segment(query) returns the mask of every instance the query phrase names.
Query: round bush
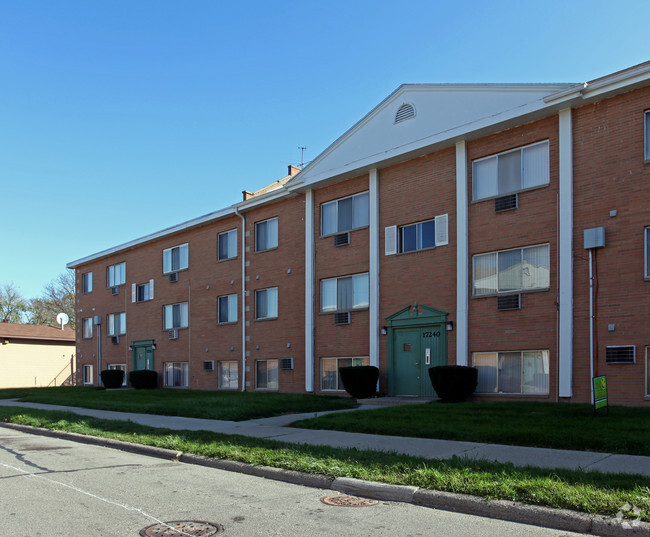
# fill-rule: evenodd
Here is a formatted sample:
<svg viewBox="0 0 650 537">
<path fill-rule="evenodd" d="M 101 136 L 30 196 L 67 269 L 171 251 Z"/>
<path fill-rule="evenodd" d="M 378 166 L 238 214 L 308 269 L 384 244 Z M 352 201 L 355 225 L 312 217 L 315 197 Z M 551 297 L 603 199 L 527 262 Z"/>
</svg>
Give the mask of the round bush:
<svg viewBox="0 0 650 537">
<path fill-rule="evenodd" d="M 101 379 L 103 386 L 107 389 L 112 389 L 121 388 L 123 383 L 124 377 L 124 371 L 115 369 L 111 370 L 104 370 L 100 372 Z"/>
<path fill-rule="evenodd" d="M 348 394 L 356 398 L 367 398 L 376 395 L 376 387 L 379 376 L 379 369 L 374 366 L 350 366 L 340 368 L 339 371 L 344 388 Z"/>
<path fill-rule="evenodd" d="M 129 378 L 131 385 L 134 389 L 153 389 L 157 388 L 158 382 L 158 372 L 151 370 L 136 370 L 129 373 Z"/>
<path fill-rule="evenodd" d="M 431 382 L 434 389 L 443 402 L 461 402 L 468 398 L 476 390 L 478 371 L 476 368 L 465 366 L 452 365 L 431 367 L 428 371 Z"/>
</svg>

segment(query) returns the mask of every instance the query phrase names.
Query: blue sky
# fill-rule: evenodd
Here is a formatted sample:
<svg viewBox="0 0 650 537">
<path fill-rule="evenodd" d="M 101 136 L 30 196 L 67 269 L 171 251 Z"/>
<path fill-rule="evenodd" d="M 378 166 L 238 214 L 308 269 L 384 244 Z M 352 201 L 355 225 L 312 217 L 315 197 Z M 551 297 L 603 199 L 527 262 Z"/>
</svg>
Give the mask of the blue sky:
<svg viewBox="0 0 650 537">
<path fill-rule="evenodd" d="M 241 201 L 241 190 L 255 190 L 285 175 L 288 165 L 300 163 L 300 146 L 306 146 L 305 162 L 314 158 L 402 83 L 561 82 L 584 82 L 650 59 L 647 23 L 650 7 L 646 0 L 612 2 L 575 0 L 463 2 L 413 1 L 243 2 L 143 0 L 79 1 L 3 0 L 0 4 L 0 178 L 3 223 L 0 284 L 14 283 L 26 298 L 40 296 L 43 286 L 65 270 L 65 263 Z"/>
</svg>

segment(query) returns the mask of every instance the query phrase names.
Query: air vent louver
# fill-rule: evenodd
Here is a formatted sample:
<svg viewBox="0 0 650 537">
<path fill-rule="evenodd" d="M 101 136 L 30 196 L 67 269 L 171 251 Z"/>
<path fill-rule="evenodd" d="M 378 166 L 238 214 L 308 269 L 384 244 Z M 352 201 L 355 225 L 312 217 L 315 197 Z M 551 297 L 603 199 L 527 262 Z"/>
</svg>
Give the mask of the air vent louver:
<svg viewBox="0 0 650 537">
<path fill-rule="evenodd" d="M 501 212 L 516 209 L 518 208 L 518 194 L 516 193 L 514 194 L 508 195 L 497 198 L 496 197 L 494 201 L 495 207 L 495 212 Z"/>
<path fill-rule="evenodd" d="M 409 103 L 403 103 L 398 109 L 396 113 L 394 123 L 396 124 L 413 118 L 416 116 L 415 109 L 413 105 Z"/>
<path fill-rule="evenodd" d="M 514 294 L 516 295 L 497 296 L 497 309 L 500 311 L 512 310 L 521 309 L 521 294 Z"/>
</svg>

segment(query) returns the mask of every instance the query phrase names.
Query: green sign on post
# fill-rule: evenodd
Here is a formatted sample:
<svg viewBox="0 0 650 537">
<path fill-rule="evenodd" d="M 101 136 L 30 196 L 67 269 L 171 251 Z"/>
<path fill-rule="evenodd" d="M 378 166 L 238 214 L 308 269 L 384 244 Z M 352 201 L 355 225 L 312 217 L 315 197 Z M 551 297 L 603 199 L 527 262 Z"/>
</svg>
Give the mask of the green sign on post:
<svg viewBox="0 0 650 537">
<path fill-rule="evenodd" d="M 608 409 L 607 388 L 606 376 L 601 376 L 593 378 L 594 404 L 594 414 L 599 409 L 604 408 Z"/>
</svg>

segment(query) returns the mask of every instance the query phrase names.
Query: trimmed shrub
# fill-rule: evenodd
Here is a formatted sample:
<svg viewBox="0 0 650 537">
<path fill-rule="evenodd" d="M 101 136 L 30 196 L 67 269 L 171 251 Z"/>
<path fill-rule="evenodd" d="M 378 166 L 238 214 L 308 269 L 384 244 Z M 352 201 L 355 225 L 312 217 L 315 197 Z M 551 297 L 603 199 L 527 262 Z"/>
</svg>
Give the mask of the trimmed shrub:
<svg viewBox="0 0 650 537">
<path fill-rule="evenodd" d="M 434 389 L 443 402 L 461 402 L 468 398 L 476 390 L 478 371 L 476 368 L 465 366 L 452 365 L 431 367 L 428 371 L 431 382 Z"/>
<path fill-rule="evenodd" d="M 121 388 L 123 383 L 124 377 L 124 371 L 117 369 L 111 370 L 104 370 L 100 372 L 100 375 L 103 386 L 107 389 L 112 389 Z"/>
<path fill-rule="evenodd" d="M 376 392 L 376 387 L 379 375 L 379 369 L 374 366 L 350 366 L 348 367 L 341 367 L 339 371 L 344 388 L 348 394 L 356 398 L 366 398 L 375 396 Z"/>
<path fill-rule="evenodd" d="M 131 385 L 134 389 L 153 389 L 157 388 L 158 384 L 158 372 L 151 370 L 134 370 L 129 373 L 129 378 Z"/>
</svg>

